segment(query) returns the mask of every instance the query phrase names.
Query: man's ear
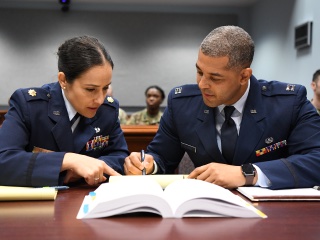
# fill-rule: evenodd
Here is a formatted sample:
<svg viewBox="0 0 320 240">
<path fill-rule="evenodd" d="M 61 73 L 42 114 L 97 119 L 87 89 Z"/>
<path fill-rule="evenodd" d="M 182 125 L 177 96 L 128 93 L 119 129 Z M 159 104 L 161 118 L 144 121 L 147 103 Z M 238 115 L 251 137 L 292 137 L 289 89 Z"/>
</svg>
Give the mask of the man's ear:
<svg viewBox="0 0 320 240">
<path fill-rule="evenodd" d="M 62 89 L 66 89 L 67 82 L 66 79 L 65 74 L 63 72 L 59 72 L 58 75 L 58 80 L 60 85 Z"/>
<path fill-rule="evenodd" d="M 249 80 L 252 74 L 252 69 L 250 68 L 245 68 L 241 70 L 240 77 L 240 82 L 242 85 L 246 84 Z"/>
<path fill-rule="evenodd" d="M 313 91 L 316 89 L 316 83 L 315 82 L 311 82 L 311 87 Z"/>
</svg>

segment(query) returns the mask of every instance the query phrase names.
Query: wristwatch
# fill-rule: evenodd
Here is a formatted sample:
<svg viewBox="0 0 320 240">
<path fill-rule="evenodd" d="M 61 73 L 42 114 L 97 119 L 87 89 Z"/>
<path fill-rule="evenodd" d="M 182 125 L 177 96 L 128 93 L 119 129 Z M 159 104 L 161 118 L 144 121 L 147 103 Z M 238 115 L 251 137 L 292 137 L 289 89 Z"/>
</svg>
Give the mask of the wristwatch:
<svg viewBox="0 0 320 240">
<path fill-rule="evenodd" d="M 249 164 L 245 164 L 241 165 L 242 171 L 243 174 L 246 179 L 245 186 L 252 186 L 253 184 L 254 178 L 256 174 L 256 170 L 255 169 L 251 163 L 247 163 Z"/>
</svg>

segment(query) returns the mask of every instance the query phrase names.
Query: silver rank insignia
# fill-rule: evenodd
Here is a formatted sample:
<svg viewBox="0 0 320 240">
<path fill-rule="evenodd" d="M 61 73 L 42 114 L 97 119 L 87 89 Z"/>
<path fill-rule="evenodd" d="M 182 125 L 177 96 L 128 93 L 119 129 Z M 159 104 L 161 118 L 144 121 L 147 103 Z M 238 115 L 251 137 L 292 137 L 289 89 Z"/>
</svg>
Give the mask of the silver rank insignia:
<svg viewBox="0 0 320 240">
<path fill-rule="evenodd" d="M 293 84 L 288 84 L 286 88 L 286 91 L 294 91 L 295 85 Z"/>
<path fill-rule="evenodd" d="M 98 128 L 94 128 L 97 134 L 98 133 L 100 132 L 100 128 L 96 127 Z"/>
<path fill-rule="evenodd" d="M 258 112 L 254 109 L 251 109 L 250 112 L 252 114 L 256 114 Z"/>
<path fill-rule="evenodd" d="M 107 101 L 110 103 L 113 103 L 114 101 L 115 100 L 111 97 L 107 97 Z"/>
<path fill-rule="evenodd" d="M 35 97 L 37 93 L 36 92 L 34 89 L 29 89 L 28 92 L 29 95 L 33 97 Z"/>
<path fill-rule="evenodd" d="M 179 87 L 175 88 L 175 94 L 180 94 L 182 91 L 182 87 Z"/>
</svg>

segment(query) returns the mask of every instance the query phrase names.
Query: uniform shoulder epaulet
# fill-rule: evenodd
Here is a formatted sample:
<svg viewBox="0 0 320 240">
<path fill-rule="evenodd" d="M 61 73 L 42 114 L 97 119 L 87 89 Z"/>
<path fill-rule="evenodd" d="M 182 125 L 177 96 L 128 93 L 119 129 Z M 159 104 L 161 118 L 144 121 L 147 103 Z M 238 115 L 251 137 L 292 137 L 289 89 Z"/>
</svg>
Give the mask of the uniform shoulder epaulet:
<svg viewBox="0 0 320 240">
<path fill-rule="evenodd" d="M 183 85 L 175 88 L 171 90 L 172 98 L 176 98 L 185 97 L 201 95 L 201 92 L 198 86 L 199 85 L 193 84 L 186 84 L 188 85 Z"/>
<path fill-rule="evenodd" d="M 117 100 L 110 96 L 107 96 L 105 99 L 103 104 L 106 105 L 107 105 L 111 106 L 115 108 L 119 105 Z"/>
<path fill-rule="evenodd" d="M 301 86 L 300 84 L 295 84 L 287 83 L 276 81 L 271 81 L 259 80 L 259 82 L 261 89 L 262 94 L 267 96 L 278 95 L 296 95 Z"/>
<path fill-rule="evenodd" d="M 37 87 L 38 88 L 27 88 L 21 89 L 21 91 L 25 97 L 26 101 L 43 100 L 48 101 L 50 97 L 50 93 L 45 89 Z"/>
</svg>

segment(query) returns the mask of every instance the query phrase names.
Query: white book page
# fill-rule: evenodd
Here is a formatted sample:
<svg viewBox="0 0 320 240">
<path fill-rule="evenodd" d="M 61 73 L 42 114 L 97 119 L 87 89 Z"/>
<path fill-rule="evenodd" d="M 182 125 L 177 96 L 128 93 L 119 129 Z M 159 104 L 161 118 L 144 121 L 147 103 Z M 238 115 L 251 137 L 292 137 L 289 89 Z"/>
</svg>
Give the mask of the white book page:
<svg viewBox="0 0 320 240">
<path fill-rule="evenodd" d="M 256 217 L 260 215 L 253 211 L 252 206 L 228 190 L 217 185 L 199 180 L 191 179 L 186 179 L 182 180 L 179 180 L 172 183 L 165 189 L 165 197 L 170 203 L 174 213 L 177 212 L 176 217 L 181 217 L 185 212 L 189 212 L 187 216 L 191 217 L 195 216 L 202 217 L 228 216 L 247 217 Z"/>
<path fill-rule="evenodd" d="M 95 191 L 95 197 L 91 200 L 87 195 L 81 208 L 84 209 L 84 204 L 87 204 L 87 213 L 78 213 L 79 218 L 92 218 L 103 217 L 136 212 L 149 212 L 154 213 L 168 217 L 172 217 L 172 209 L 163 197 L 163 191 L 160 185 L 156 181 L 149 179 L 138 178 L 136 179 L 130 179 L 130 181 L 122 181 L 111 183 L 105 183 L 100 185 Z"/>
</svg>

